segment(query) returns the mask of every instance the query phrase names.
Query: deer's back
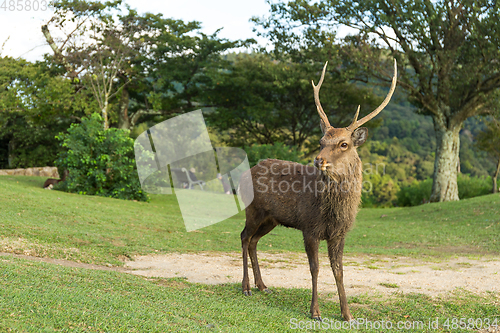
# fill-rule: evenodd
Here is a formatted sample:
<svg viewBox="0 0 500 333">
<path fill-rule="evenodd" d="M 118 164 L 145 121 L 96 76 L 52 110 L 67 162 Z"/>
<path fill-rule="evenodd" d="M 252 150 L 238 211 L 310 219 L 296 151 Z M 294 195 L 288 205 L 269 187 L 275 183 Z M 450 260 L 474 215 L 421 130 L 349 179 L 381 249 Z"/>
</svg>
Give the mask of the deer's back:
<svg viewBox="0 0 500 333">
<path fill-rule="evenodd" d="M 280 224 L 286 226 L 304 230 L 311 221 L 318 219 L 320 215 L 318 190 L 316 183 L 318 176 L 318 172 L 316 168 L 293 162 L 270 159 L 262 161 L 251 169 L 254 195 L 253 201 L 247 209 L 247 214 L 254 214 L 263 217 L 270 217 Z"/>
</svg>

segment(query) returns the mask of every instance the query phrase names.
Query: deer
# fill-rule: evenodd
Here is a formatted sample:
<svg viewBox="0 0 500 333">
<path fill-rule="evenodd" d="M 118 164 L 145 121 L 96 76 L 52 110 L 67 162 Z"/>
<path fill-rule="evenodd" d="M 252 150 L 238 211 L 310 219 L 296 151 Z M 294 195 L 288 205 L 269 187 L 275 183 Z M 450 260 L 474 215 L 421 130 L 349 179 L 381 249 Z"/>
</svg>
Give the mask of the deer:
<svg viewBox="0 0 500 333">
<path fill-rule="evenodd" d="M 326 240 L 330 263 L 336 283 L 340 303 L 341 315 L 345 321 L 355 320 L 348 307 L 343 281 L 343 254 L 346 234 L 353 225 L 360 206 L 362 185 L 362 165 L 356 149 L 366 141 L 369 129 L 361 126 L 379 114 L 389 102 L 395 90 L 397 79 L 397 63 L 394 59 L 394 73 L 389 91 L 381 105 L 358 121 L 360 106 L 358 106 L 352 123 L 344 128 L 335 128 L 331 125 L 320 103 L 319 92 L 324 79 L 328 62 L 325 63 L 318 85 L 312 83 L 316 108 L 320 118 L 320 127 L 323 135 L 319 142 L 319 153 L 314 160 L 314 166 L 308 166 L 293 162 L 271 159 L 263 160 L 249 170 L 251 177 L 243 177 L 240 186 L 244 186 L 245 178 L 253 187 L 253 199 L 243 191 L 242 198 L 246 207 L 246 223 L 241 235 L 243 270 L 242 290 L 244 295 L 252 296 L 248 272 L 248 257 L 250 257 L 256 287 L 262 292 L 271 293 L 262 280 L 256 250 L 258 241 L 278 225 L 301 230 L 312 279 L 312 297 L 310 309 L 312 319 L 322 321 L 318 303 L 318 293 L 317 284 L 319 268 L 318 251 L 320 241 Z"/>
<path fill-rule="evenodd" d="M 51 190 L 54 186 L 55 185 L 66 180 L 66 179 L 69 174 L 69 170 L 65 170 L 61 179 L 56 179 L 50 178 L 45 181 L 43 187 L 45 189 Z"/>
</svg>

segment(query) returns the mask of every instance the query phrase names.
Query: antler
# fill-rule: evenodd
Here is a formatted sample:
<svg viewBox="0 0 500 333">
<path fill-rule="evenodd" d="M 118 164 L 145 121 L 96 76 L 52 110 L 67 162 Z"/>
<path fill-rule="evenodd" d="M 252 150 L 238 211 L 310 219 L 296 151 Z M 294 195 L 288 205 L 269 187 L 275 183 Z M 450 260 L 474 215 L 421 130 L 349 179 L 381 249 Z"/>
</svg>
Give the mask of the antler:
<svg viewBox="0 0 500 333">
<path fill-rule="evenodd" d="M 357 118 L 359 114 L 359 105 L 352 123 L 347 127 L 348 130 L 353 131 L 376 116 L 376 115 L 382 111 L 389 102 L 395 89 L 397 80 L 397 63 L 395 58 L 394 61 L 394 74 L 393 76 L 390 90 L 386 97 L 380 106 L 369 114 L 358 121 Z"/>
<path fill-rule="evenodd" d="M 332 127 L 329 122 L 327 117 L 321 105 L 319 97 L 319 91 L 323 82 L 328 62 L 329 61 L 327 61 L 324 66 L 320 80 L 317 86 L 314 85 L 314 81 L 312 79 L 312 84 L 314 92 L 314 97 L 317 110 L 325 126 L 325 129 L 328 129 L 330 127 Z"/>
</svg>

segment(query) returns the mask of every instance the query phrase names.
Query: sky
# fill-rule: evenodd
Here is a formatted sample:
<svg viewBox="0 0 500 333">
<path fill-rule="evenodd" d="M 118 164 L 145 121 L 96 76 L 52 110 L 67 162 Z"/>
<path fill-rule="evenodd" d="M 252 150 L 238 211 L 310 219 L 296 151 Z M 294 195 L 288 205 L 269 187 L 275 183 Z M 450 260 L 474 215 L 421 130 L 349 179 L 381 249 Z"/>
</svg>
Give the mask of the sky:
<svg viewBox="0 0 500 333">
<path fill-rule="evenodd" d="M 252 16 L 262 17 L 267 15 L 270 7 L 265 0 L 123 0 L 129 5 L 140 13 L 148 12 L 161 13 L 166 17 L 181 19 L 186 22 L 195 20 L 202 22 L 202 32 L 210 34 L 223 27 L 218 37 L 227 38 L 233 40 L 237 39 L 258 38 L 252 30 L 254 24 L 249 21 Z M 46 0 L 31 0 L 31 3 L 39 2 L 39 7 L 37 11 L 26 9 L 27 0 L 20 0 L 15 2 L 21 4 L 21 10 L 8 6 L 9 0 L 5 7 L 0 7 L 0 46 L 1 56 L 21 57 L 30 61 L 41 60 L 43 54 L 52 52 L 41 32 L 41 26 L 49 20 L 54 12 L 45 6 Z M 266 43 L 261 38 L 260 43 Z M 0 1 L 1 6 L 4 1 Z"/>
</svg>

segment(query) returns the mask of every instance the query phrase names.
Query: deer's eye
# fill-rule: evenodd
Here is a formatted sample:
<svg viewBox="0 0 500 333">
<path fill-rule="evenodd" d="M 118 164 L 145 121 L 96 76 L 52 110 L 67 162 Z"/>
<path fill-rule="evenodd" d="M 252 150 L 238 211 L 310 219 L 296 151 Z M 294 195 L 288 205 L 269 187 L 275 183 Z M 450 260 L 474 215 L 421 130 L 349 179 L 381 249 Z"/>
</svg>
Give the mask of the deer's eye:
<svg viewBox="0 0 500 333">
<path fill-rule="evenodd" d="M 348 144 L 344 142 L 344 143 L 341 144 L 342 149 L 343 148 L 347 148 Z"/>
</svg>

